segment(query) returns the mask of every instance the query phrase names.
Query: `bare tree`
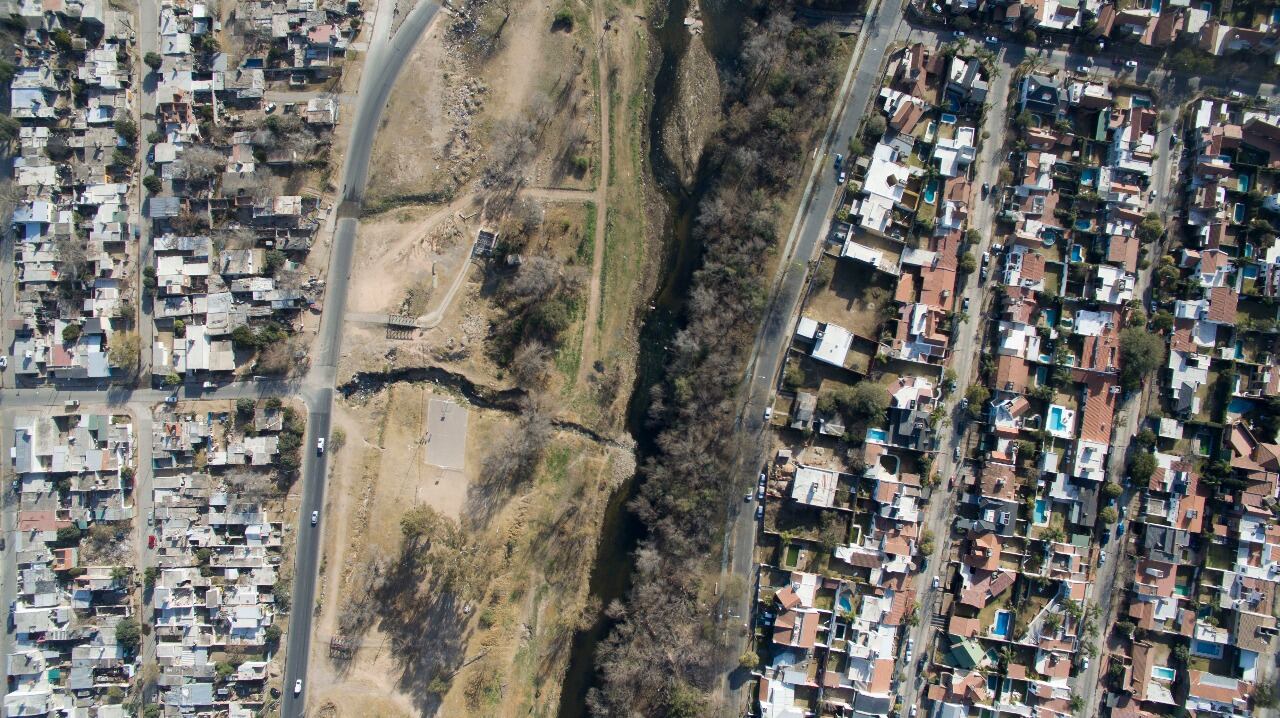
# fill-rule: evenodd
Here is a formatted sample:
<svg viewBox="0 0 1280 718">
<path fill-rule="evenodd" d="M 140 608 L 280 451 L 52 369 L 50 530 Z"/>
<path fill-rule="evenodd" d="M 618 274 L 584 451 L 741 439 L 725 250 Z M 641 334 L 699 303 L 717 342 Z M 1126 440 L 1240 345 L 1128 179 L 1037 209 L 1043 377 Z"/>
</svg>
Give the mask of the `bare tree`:
<svg viewBox="0 0 1280 718">
<path fill-rule="evenodd" d="M 561 264 L 554 258 L 539 255 L 530 257 L 523 262 L 515 277 L 508 287 L 508 291 L 518 297 L 525 298 L 549 295 L 555 289 L 559 282 L 561 274 Z"/>
<path fill-rule="evenodd" d="M 211 147 L 205 146 L 194 146 L 185 150 L 177 163 L 176 171 L 187 181 L 197 183 L 205 183 L 209 182 L 222 172 L 226 164 L 226 158 L 223 153 Z"/>
<path fill-rule="evenodd" d="M 533 340 L 522 344 L 518 347 L 510 363 L 509 368 L 518 385 L 528 388 L 539 388 L 545 385 L 549 377 L 552 354 L 551 350 L 539 340 Z"/>
</svg>

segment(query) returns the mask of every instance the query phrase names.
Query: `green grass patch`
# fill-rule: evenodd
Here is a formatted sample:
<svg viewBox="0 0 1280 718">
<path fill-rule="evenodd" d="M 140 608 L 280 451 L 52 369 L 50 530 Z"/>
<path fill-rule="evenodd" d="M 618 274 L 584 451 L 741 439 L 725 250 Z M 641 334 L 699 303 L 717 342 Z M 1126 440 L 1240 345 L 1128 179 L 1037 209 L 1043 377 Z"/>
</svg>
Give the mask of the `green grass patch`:
<svg viewBox="0 0 1280 718">
<path fill-rule="evenodd" d="M 571 393 L 576 383 L 576 379 L 582 357 L 582 346 L 584 335 L 584 323 L 586 307 L 585 297 L 579 294 L 574 300 L 572 307 L 573 318 L 570 329 L 566 332 L 554 358 L 555 365 L 565 378 L 565 385 L 561 393 L 566 395 Z"/>
<path fill-rule="evenodd" d="M 562 445 L 555 445 L 547 450 L 544 460 L 544 476 L 546 481 L 559 484 L 567 477 L 567 468 L 573 457 L 574 453 L 570 447 Z"/>
<path fill-rule="evenodd" d="M 594 257 L 594 240 L 597 218 L 597 205 L 593 202 L 586 202 L 585 207 L 586 214 L 583 233 L 579 240 L 579 243 L 575 251 L 575 260 L 577 264 L 588 267 L 592 264 Z"/>
</svg>

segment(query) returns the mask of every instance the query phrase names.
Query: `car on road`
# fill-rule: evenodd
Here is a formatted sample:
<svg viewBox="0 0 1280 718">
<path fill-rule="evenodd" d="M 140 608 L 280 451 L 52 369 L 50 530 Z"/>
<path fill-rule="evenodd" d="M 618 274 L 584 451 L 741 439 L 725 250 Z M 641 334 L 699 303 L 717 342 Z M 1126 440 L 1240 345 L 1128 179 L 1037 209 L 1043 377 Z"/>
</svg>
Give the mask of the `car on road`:
<svg viewBox="0 0 1280 718">
<path fill-rule="evenodd" d="M 989 265 L 991 258 L 991 253 L 988 251 L 984 251 L 982 255 L 981 262 L 981 266 L 985 267 Z"/>
<path fill-rule="evenodd" d="M 294 684 L 294 690 L 293 688 L 294 695 L 300 695 L 302 691 L 302 687 L 303 683 L 301 679 L 297 679 Z"/>
<path fill-rule="evenodd" d="M 959 446 L 954 448 L 953 455 L 953 459 L 958 462 L 961 458 L 961 450 Z"/>
<path fill-rule="evenodd" d="M 758 487 L 756 495 L 756 499 L 763 501 L 765 497 L 764 496 L 764 491 L 763 487 Z"/>
<path fill-rule="evenodd" d="M 962 303 L 962 311 L 968 311 L 970 306 L 970 297 L 964 297 Z"/>
<path fill-rule="evenodd" d="M 980 270 L 980 280 L 985 281 L 988 276 L 988 268 L 984 266 Z"/>
<path fill-rule="evenodd" d="M 155 535 L 148 535 L 148 549 L 154 549 L 156 545 L 157 540 Z"/>
<path fill-rule="evenodd" d="M 965 31 L 956 31 L 954 34 L 954 38 L 958 40 L 966 37 Z"/>
<path fill-rule="evenodd" d="M 932 586 L 935 590 L 940 588 L 940 577 L 934 575 L 932 582 Z"/>
<path fill-rule="evenodd" d="M 1001 41 L 995 36 L 988 36 L 984 39 L 986 43 L 994 45 L 998 45 Z"/>
<path fill-rule="evenodd" d="M 1122 520 L 1117 523 L 1116 530 L 1116 537 L 1118 538 L 1124 535 L 1125 527 L 1125 522 Z"/>
<path fill-rule="evenodd" d="M 8 359 L 7 356 L 0 356 L 0 370 L 7 368 Z"/>
<path fill-rule="evenodd" d="M 277 107 L 276 103 L 270 102 L 266 104 L 264 109 L 266 114 L 270 114 L 270 113 L 274 112 Z"/>
<path fill-rule="evenodd" d="M 1082 64 L 1082 65 L 1077 66 L 1077 73 L 1086 75 L 1089 74 L 1090 70 L 1088 66 Z"/>
<path fill-rule="evenodd" d="M 1137 69 L 1138 65 L 1137 61 L 1131 59 L 1124 62 L 1124 67 L 1127 69 L 1133 71 Z"/>
<path fill-rule="evenodd" d="M 1149 305 L 1150 313 L 1154 315 L 1158 311 L 1159 307 L 1158 302 L 1152 300 Z"/>
<path fill-rule="evenodd" d="M 847 176 L 846 171 L 842 170 L 838 172 L 837 183 L 840 185 L 844 185 L 847 181 Z"/>
<path fill-rule="evenodd" d="M 990 193 L 990 184 L 984 182 L 982 186 L 982 194 L 983 198 L 987 198 Z"/>
<path fill-rule="evenodd" d="M 1099 565 L 1105 564 L 1106 559 L 1106 555 L 1107 555 L 1105 550 L 1101 550 L 1099 556 Z"/>
<path fill-rule="evenodd" d="M 318 524 L 319 514 L 318 510 L 313 510 L 311 516 L 311 520 L 310 522 L 312 526 L 316 526 Z"/>
<path fill-rule="evenodd" d="M 756 519 L 758 520 L 762 519 L 763 515 L 763 506 L 757 506 L 756 515 Z"/>
<path fill-rule="evenodd" d="M 323 454 L 325 449 L 325 438 L 320 436 L 317 440 L 317 454 Z"/>
<path fill-rule="evenodd" d="M 844 158 L 842 154 L 837 153 L 834 158 L 834 168 L 837 172 L 841 170 Z"/>
<path fill-rule="evenodd" d="M 768 421 L 772 418 L 772 405 L 765 408 L 763 415 L 763 420 Z"/>
<path fill-rule="evenodd" d="M 176 404 L 178 400 L 177 394 L 173 394 L 165 397 L 165 403 L 170 404 Z"/>
<path fill-rule="evenodd" d="M 918 714 L 918 705 L 912 705 L 909 714 L 909 718 L 917 718 Z"/>
<path fill-rule="evenodd" d="M 1090 661 L 1088 656 L 1084 656 L 1081 662 L 1081 670 L 1086 671 L 1089 669 Z"/>
<path fill-rule="evenodd" d="M 1232 89 L 1229 94 L 1232 99 L 1240 99 L 1244 97 L 1244 95 L 1242 92 Z"/>
</svg>

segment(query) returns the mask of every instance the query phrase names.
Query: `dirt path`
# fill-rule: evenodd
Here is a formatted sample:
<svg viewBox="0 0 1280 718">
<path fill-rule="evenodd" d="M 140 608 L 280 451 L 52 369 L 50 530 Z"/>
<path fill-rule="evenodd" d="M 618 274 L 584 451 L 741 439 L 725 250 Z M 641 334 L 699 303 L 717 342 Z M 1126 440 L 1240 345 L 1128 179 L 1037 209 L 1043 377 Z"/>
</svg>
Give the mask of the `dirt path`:
<svg viewBox="0 0 1280 718">
<path fill-rule="evenodd" d="M 600 109 L 600 137 L 601 159 L 599 179 L 595 192 L 596 216 L 592 271 L 577 382 L 583 384 L 589 367 L 594 365 L 596 357 L 596 331 L 600 313 L 602 278 L 608 216 L 607 200 L 611 158 L 611 136 L 610 123 L 611 117 L 610 96 L 608 90 L 608 66 L 605 42 L 608 35 L 605 25 L 605 13 L 601 0 L 593 2 L 592 23 L 602 33 L 596 49 L 597 70 L 599 85 L 597 89 Z"/>
<path fill-rule="evenodd" d="M 592 202 L 600 200 L 600 190 L 571 189 L 540 187 L 529 187 L 521 190 L 521 194 L 528 197 L 544 201 L 563 202 Z"/>
</svg>

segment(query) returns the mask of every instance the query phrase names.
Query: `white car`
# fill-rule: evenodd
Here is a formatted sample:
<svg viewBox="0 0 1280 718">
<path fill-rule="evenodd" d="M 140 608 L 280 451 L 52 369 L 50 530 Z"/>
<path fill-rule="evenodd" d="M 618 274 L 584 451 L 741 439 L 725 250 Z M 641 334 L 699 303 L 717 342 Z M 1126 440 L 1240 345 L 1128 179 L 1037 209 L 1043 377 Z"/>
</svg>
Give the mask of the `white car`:
<svg viewBox="0 0 1280 718">
<path fill-rule="evenodd" d="M 765 408 L 763 415 L 763 420 L 768 422 L 771 418 L 772 414 L 772 407 L 770 406 Z"/>
<path fill-rule="evenodd" d="M 1077 73 L 1086 75 L 1089 74 L 1090 68 L 1085 65 L 1079 65 L 1077 68 Z"/>
<path fill-rule="evenodd" d="M 1099 565 L 1105 564 L 1106 560 L 1106 550 L 1101 550 L 1099 557 Z"/>
<path fill-rule="evenodd" d="M 295 680 L 294 689 L 294 695 L 299 695 L 302 691 L 302 687 L 303 683 L 301 679 Z"/>
<path fill-rule="evenodd" d="M 319 515 L 319 511 L 313 511 L 311 515 L 311 525 L 315 527 L 318 523 Z"/>
<path fill-rule="evenodd" d="M 7 356 L 0 356 L 0 370 L 7 368 Z"/>
<path fill-rule="evenodd" d="M 1135 70 L 1139 67 L 1137 61 L 1133 60 L 1127 60 L 1124 64 L 1125 67 L 1130 70 Z"/>
<path fill-rule="evenodd" d="M 935 590 L 940 588 L 940 577 L 934 575 L 932 582 L 932 586 Z"/>
<path fill-rule="evenodd" d="M 317 441 L 317 454 L 323 454 L 325 449 L 325 437 L 320 437 Z"/>
<path fill-rule="evenodd" d="M 1081 670 L 1086 671 L 1089 669 L 1090 661 L 1087 656 L 1082 659 L 1081 664 Z"/>
</svg>

